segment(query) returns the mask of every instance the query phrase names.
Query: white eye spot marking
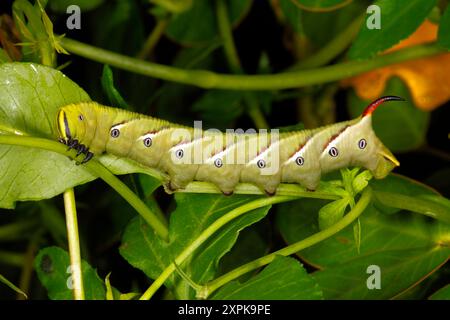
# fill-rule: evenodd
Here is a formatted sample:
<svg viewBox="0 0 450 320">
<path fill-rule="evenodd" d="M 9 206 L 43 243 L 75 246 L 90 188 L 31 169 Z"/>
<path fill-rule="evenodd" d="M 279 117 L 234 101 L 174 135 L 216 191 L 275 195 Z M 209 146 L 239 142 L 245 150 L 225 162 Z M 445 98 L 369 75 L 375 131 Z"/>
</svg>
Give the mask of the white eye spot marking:
<svg viewBox="0 0 450 320">
<path fill-rule="evenodd" d="M 296 163 L 298 166 L 302 166 L 304 163 L 304 158 L 300 156 L 296 158 Z"/>
<path fill-rule="evenodd" d="M 358 146 L 360 149 L 365 149 L 365 148 L 367 145 L 367 141 L 365 139 L 361 139 L 360 141 L 359 139 Z"/>
<path fill-rule="evenodd" d="M 111 137 L 115 138 L 119 137 L 120 133 L 120 130 L 116 128 L 113 128 L 110 132 Z"/>
<path fill-rule="evenodd" d="M 219 168 L 223 166 L 223 162 L 222 159 L 218 158 L 216 160 L 215 158 L 214 165 L 218 168 Z"/>
<path fill-rule="evenodd" d="M 328 152 L 331 157 L 337 157 L 339 153 L 337 148 L 333 147 L 332 146 L 329 150 L 329 152 Z"/>
<path fill-rule="evenodd" d="M 260 167 L 260 169 L 265 168 L 266 164 L 267 163 L 263 160 L 261 159 L 257 161 L 257 165 L 259 169 Z"/>
<path fill-rule="evenodd" d="M 152 144 L 152 139 L 150 137 L 146 137 L 148 138 L 143 139 L 143 143 L 145 147 L 150 147 Z"/>
<path fill-rule="evenodd" d="M 78 118 L 81 122 L 82 121 L 84 120 L 84 116 L 81 114 L 79 114 Z"/>
<path fill-rule="evenodd" d="M 175 154 L 178 159 L 181 159 L 184 155 L 184 153 L 183 149 L 178 149 Z"/>
</svg>

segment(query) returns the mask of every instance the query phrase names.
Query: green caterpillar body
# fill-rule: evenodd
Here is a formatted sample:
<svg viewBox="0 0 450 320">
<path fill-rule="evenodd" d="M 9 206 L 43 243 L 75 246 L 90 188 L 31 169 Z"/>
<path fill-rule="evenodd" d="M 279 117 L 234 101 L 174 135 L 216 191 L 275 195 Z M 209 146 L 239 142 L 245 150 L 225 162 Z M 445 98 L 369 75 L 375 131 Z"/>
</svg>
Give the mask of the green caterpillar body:
<svg viewBox="0 0 450 320">
<path fill-rule="evenodd" d="M 379 141 L 372 128 L 372 113 L 378 105 L 385 101 L 403 99 L 393 96 L 387 96 L 374 101 L 359 118 L 311 130 L 305 130 L 279 134 L 275 133 L 251 133 L 221 132 L 214 130 L 203 131 L 143 115 L 119 109 L 102 106 L 94 102 L 90 102 L 67 105 L 59 110 L 57 119 L 60 141 L 86 155 L 84 162 L 89 160 L 93 155 L 107 153 L 132 159 L 146 166 L 158 169 L 170 176 L 169 189 L 174 190 L 184 187 L 193 180 L 213 182 L 224 194 L 231 194 L 238 182 L 254 183 L 268 194 L 274 194 L 280 183 L 296 183 L 314 191 L 319 184 L 322 174 L 349 166 L 361 166 L 371 171 L 375 178 L 383 178 L 399 163 L 389 150 Z"/>
</svg>

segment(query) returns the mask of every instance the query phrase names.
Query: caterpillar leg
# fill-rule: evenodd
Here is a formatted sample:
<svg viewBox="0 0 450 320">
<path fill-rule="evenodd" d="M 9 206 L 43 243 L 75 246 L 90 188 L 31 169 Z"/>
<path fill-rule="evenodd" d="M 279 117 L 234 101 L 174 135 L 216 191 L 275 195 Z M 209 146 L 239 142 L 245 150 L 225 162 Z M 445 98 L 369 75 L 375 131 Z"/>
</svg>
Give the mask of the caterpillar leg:
<svg viewBox="0 0 450 320">
<path fill-rule="evenodd" d="M 86 149 L 85 155 L 86 155 L 82 162 L 80 163 L 83 164 L 87 162 L 92 159 L 92 157 L 95 155 L 91 152 L 87 150 L 89 149 Z"/>
<path fill-rule="evenodd" d="M 86 155 L 85 156 L 85 157 L 81 162 L 81 163 L 77 162 L 77 166 L 79 164 L 83 164 L 87 162 L 92 159 L 94 155 L 93 153 L 89 151 L 89 148 L 82 144 L 76 139 L 72 139 L 70 138 L 66 140 L 62 138 L 59 138 L 58 141 L 68 146 L 68 150 L 75 149 L 77 150 L 76 158 L 82 154 Z"/>
<path fill-rule="evenodd" d="M 225 196 L 229 196 L 233 195 L 234 191 L 233 190 L 229 191 L 224 191 L 222 190 L 223 195 Z"/>
</svg>

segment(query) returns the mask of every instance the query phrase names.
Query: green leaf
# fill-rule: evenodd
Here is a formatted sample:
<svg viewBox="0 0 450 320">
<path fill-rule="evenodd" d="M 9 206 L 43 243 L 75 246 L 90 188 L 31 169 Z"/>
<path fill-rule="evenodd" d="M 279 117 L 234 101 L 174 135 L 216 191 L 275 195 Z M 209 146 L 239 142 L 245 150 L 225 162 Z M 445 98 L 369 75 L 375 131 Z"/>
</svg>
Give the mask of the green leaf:
<svg viewBox="0 0 450 320">
<path fill-rule="evenodd" d="M 431 300 L 450 300 L 450 284 L 449 284 L 444 287 L 440 289 L 431 295 L 428 299 Z"/>
<path fill-rule="evenodd" d="M 361 192 L 369 183 L 369 182 L 372 178 L 372 175 L 370 171 L 366 170 L 363 171 L 356 176 L 352 182 L 352 188 L 355 194 L 357 194 Z"/>
<path fill-rule="evenodd" d="M 448 5 L 444 13 L 441 18 L 439 26 L 438 37 L 438 44 L 439 44 L 449 50 L 450 50 L 450 5 Z"/>
<path fill-rule="evenodd" d="M 254 225 L 241 231 L 235 245 L 233 247 L 220 261 L 220 275 L 224 274 L 242 265 L 267 254 L 269 251 L 269 247 L 268 238 L 271 233 L 269 228 L 271 228 L 269 222 L 264 220 Z M 239 278 L 239 280 L 248 279 L 253 275 L 249 272 Z"/>
<path fill-rule="evenodd" d="M 295 4 L 306 10 L 315 11 L 322 11 L 320 12 L 335 10 L 351 3 L 353 1 L 351 0 L 288 0 L 291 1 Z"/>
<path fill-rule="evenodd" d="M 384 214 L 373 206 L 369 206 L 360 217 L 361 230 L 359 234 L 360 255 L 355 249 L 359 242 L 355 240 L 353 226 L 348 227 L 334 236 L 300 252 L 300 257 L 311 265 L 324 269 L 313 274 L 324 291 L 325 298 L 331 299 L 340 298 L 344 299 L 351 298 L 361 299 L 368 298 L 377 299 L 394 297 L 422 280 L 438 269 L 449 257 L 450 226 L 434 220 L 431 221 L 421 215 L 403 212 L 393 215 Z M 278 209 L 277 224 L 285 240 L 290 244 L 310 236 L 319 230 L 314 213 L 324 202 L 304 199 L 297 204 L 280 205 Z M 431 190 L 405 179 L 397 176 L 371 183 L 378 185 L 374 188 L 374 195 L 380 190 L 388 192 L 393 189 L 399 192 L 409 192 L 413 200 L 419 193 L 423 196 L 430 194 Z M 366 281 L 370 275 L 366 273 L 367 266 L 374 264 L 380 266 L 382 274 L 382 290 L 367 290 Z"/>
<path fill-rule="evenodd" d="M 450 249 L 442 247 L 423 247 L 413 248 L 406 250 L 393 250 L 377 252 L 376 251 L 369 255 L 364 254 L 351 260 L 329 268 L 313 273 L 313 277 L 317 280 L 324 293 L 325 299 L 390 299 L 406 290 L 425 278 L 436 269 L 442 266 L 449 257 L 450 253 Z M 368 266 L 379 266 L 381 273 L 381 289 L 368 289 L 367 282 L 370 275 L 368 272 Z"/>
<path fill-rule="evenodd" d="M 399 103 L 390 103 L 377 109 L 373 116 L 373 128 L 380 140 L 391 150 L 395 152 L 400 152 L 412 150 L 422 145 L 425 141 L 430 117 L 429 113 L 423 111 L 414 106 L 407 88 L 399 78 L 394 77 L 388 81 L 384 94 L 392 94 L 404 97 L 407 101 Z M 353 91 L 349 95 L 348 109 L 352 117 L 356 117 L 360 115 L 364 109 L 371 101 L 363 100 L 359 99 Z"/>
<path fill-rule="evenodd" d="M 82 13 L 95 9 L 101 5 L 104 1 L 105 0 L 48 0 L 48 4 L 51 10 L 60 13 L 66 14 L 67 10 L 68 7 L 72 5 L 76 5 L 80 7 Z"/>
<path fill-rule="evenodd" d="M 350 59 L 368 59 L 380 52 L 390 48 L 409 36 L 418 28 L 434 7 L 437 1 L 433 0 L 424 1 L 422 0 L 379 0 L 374 2 L 374 5 L 378 6 L 380 10 L 380 29 L 373 28 L 369 29 L 367 25 L 370 21 L 370 19 L 374 18 L 376 13 L 369 13 L 366 20 L 368 22 L 363 25 L 349 52 Z"/>
<path fill-rule="evenodd" d="M 319 210 L 318 217 L 319 229 L 322 230 L 326 229 L 330 227 L 340 220 L 344 216 L 345 210 L 349 204 L 349 199 L 346 198 L 342 199 L 336 200 L 324 206 Z"/>
<path fill-rule="evenodd" d="M 121 255 L 133 266 L 143 271 L 150 279 L 156 279 L 167 266 L 174 261 L 179 254 L 198 237 L 201 232 L 217 219 L 233 209 L 246 203 L 255 198 L 246 196 L 234 196 L 230 197 L 214 195 L 175 194 L 175 198 L 177 205 L 176 210 L 171 214 L 169 228 L 169 244 L 159 239 L 146 222 L 139 218 L 133 219 L 126 229 L 120 250 Z M 184 264 L 179 266 L 194 283 L 202 284 L 211 279 L 216 274 L 219 262 L 223 255 L 229 251 L 236 241 L 240 230 L 262 219 L 267 214 L 269 207 L 264 207 L 245 214 L 232 221 L 222 228 L 195 251 L 192 257 Z M 172 275 L 166 282 L 166 286 L 173 290 L 177 297 L 186 299 L 195 297 L 192 289 L 176 275 Z"/>
<path fill-rule="evenodd" d="M 186 45 L 199 44 L 203 44 L 212 40 L 218 37 L 218 30 L 215 15 L 215 8 L 214 1 L 208 0 L 196 0 L 190 9 L 174 16 L 171 20 L 166 31 L 168 36 L 176 41 Z M 235 26 L 244 17 L 251 7 L 252 1 L 250 0 L 226 0 L 231 23 Z"/>
<path fill-rule="evenodd" d="M 108 65 L 104 65 L 103 70 L 101 81 L 102 86 L 103 90 L 107 97 L 111 106 L 125 109 L 129 110 L 130 108 L 126 101 L 123 98 L 119 92 L 114 85 L 114 78 L 112 70 Z"/>
<path fill-rule="evenodd" d="M 21 289 L 16 286 L 2 275 L 0 273 L 0 282 L 4 284 L 17 293 L 21 294 L 22 295 L 26 298 L 28 299 L 28 298 L 27 294 L 22 291 Z"/>
<path fill-rule="evenodd" d="M 35 260 L 35 269 L 40 281 L 47 288 L 49 298 L 53 300 L 69 300 L 73 299 L 73 291 L 69 288 L 71 285 L 70 260 L 68 253 L 64 250 L 58 247 L 48 247 L 39 251 L 39 252 Z M 85 298 L 88 300 L 104 300 L 106 296 L 106 290 L 103 282 L 92 267 L 82 259 L 82 269 Z"/>
<path fill-rule="evenodd" d="M 292 300 L 296 299 L 303 300 L 314 300 L 323 298 L 322 293 L 320 288 L 299 262 L 292 258 L 287 257 L 277 256 L 274 261 L 265 268 L 259 274 L 242 284 L 237 281 L 233 281 L 227 284 L 211 297 L 212 299 L 219 300 Z"/>
</svg>

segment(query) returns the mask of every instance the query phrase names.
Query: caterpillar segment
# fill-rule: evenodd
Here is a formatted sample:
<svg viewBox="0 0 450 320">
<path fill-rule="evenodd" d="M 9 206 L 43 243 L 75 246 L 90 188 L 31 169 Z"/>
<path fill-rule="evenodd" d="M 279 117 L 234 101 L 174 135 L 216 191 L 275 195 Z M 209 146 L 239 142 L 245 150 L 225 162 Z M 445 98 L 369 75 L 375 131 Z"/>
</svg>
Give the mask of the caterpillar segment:
<svg viewBox="0 0 450 320">
<path fill-rule="evenodd" d="M 349 166 L 359 166 L 370 170 L 375 178 L 382 179 L 400 163 L 378 138 L 372 128 L 372 114 L 379 105 L 387 101 L 398 101 L 404 99 L 394 96 L 386 96 L 378 99 L 371 103 L 359 118 L 311 130 L 305 130 L 279 134 L 275 132 L 267 133 L 224 133 L 214 130 L 202 131 L 175 124 L 155 118 L 119 109 L 102 106 L 94 102 L 73 104 L 62 107 L 58 112 L 57 125 L 60 136 L 59 141 L 85 155 L 83 162 L 89 161 L 93 156 L 107 153 L 132 159 L 143 165 L 160 170 L 168 175 L 170 179 L 165 188 L 172 191 L 184 188 L 192 180 L 212 182 L 225 194 L 232 194 L 237 184 L 243 182 L 254 184 L 269 195 L 275 194 L 279 183 L 293 183 L 301 185 L 311 191 L 316 189 L 323 174 Z"/>
</svg>

